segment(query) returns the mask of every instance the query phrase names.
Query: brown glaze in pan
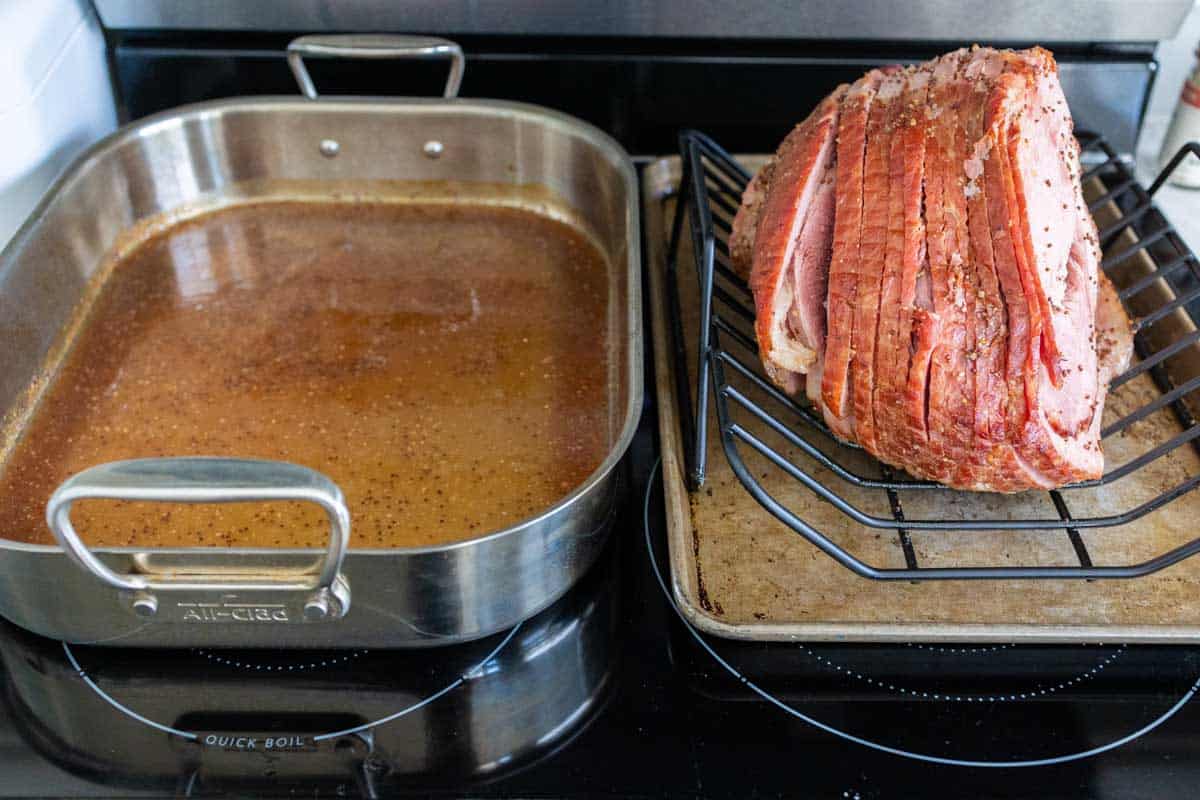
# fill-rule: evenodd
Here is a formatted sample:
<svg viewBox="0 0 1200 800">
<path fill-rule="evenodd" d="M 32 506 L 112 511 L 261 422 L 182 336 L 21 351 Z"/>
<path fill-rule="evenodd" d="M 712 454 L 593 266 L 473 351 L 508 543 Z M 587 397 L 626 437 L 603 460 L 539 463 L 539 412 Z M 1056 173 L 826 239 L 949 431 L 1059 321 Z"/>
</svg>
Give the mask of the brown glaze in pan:
<svg viewBox="0 0 1200 800">
<path fill-rule="evenodd" d="M 49 543 L 43 516 L 48 495 L 68 476 L 96 463 L 149 456 L 223 455 L 292 461 L 326 473 L 343 488 L 353 520 L 352 546 L 382 548 L 439 544 L 482 535 L 538 513 L 575 488 L 599 465 L 608 447 L 608 270 L 600 251 L 577 229 L 528 210 L 469 204 L 268 201 L 233 206 L 169 226 L 127 251 L 106 279 L 76 340 L 0 474 L 0 537 Z M 262 503 L 195 507 L 89 501 L 78 505 L 75 524 L 90 546 L 323 546 L 328 524 L 312 506 Z"/>
</svg>

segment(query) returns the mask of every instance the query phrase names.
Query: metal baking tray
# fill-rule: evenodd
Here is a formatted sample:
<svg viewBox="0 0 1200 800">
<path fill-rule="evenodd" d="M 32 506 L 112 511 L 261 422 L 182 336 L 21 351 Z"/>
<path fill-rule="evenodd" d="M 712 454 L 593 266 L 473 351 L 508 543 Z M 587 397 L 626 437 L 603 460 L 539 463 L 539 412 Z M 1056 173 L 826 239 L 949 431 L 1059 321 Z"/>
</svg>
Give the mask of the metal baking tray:
<svg viewBox="0 0 1200 800">
<path fill-rule="evenodd" d="M 629 158 L 614 140 L 587 124 L 550 110 L 508 102 L 452 99 L 462 72 L 462 50 L 443 40 L 403 37 L 305 37 L 289 47 L 289 59 L 308 98 L 254 98 L 211 102 L 162 113 L 125 127 L 83 154 L 51 190 L 0 257 L 0 411 L 5 417 L 0 454 L 10 447 L 71 342 L 76 323 L 103 280 L 107 258 L 132 228 L 251 200 L 270 198 L 372 197 L 373 193 L 413 191 L 423 201 L 437 185 L 454 185 L 456 200 L 477 185 L 482 201 L 567 216 L 595 240 L 609 263 L 609 451 L 585 482 L 541 514 L 480 538 L 424 548 L 349 549 L 348 515 L 338 487 L 319 473 L 295 465 L 231 460 L 157 459 L 97 466 L 62 485 L 47 513 L 62 547 L 0 540 L 0 613 L 24 628 L 70 642 L 146 646 L 388 647 L 437 645 L 478 638 L 513 625 L 545 608 L 584 573 L 603 545 L 618 496 L 618 465 L 634 433 L 642 397 L 642 347 L 637 179 Z M 87 548 L 69 525 L 70 503 L 85 496 L 202 503 L 294 498 L 320 504 L 329 515 L 329 549 Z M 318 99 L 302 62 L 303 56 L 451 57 L 447 99 Z"/>
<path fill-rule="evenodd" d="M 690 439 L 682 437 L 679 386 L 694 386 L 699 299 L 687 230 L 683 230 L 676 291 L 667 291 L 667 245 L 681 169 L 677 158 L 651 164 L 643 179 L 656 368 L 673 591 L 688 620 L 705 632 L 738 639 L 966 642 L 1193 642 L 1200 639 L 1200 559 L 1189 558 L 1135 580 L 1038 579 L 907 581 L 871 581 L 839 565 L 758 504 L 731 469 L 715 414 L 707 417 L 707 479 L 695 492 L 688 485 Z M 1080 563 L 1076 537 L 1094 565 L 1141 564 L 1194 541 L 1198 497 L 1194 491 L 1117 528 L 1077 530 L 925 530 L 912 532 L 907 543 L 924 566 L 947 567 L 1012 564 L 1037 568 Z M 759 457 L 746 462 L 766 491 L 857 558 L 885 569 L 905 569 L 908 554 L 903 535 L 862 526 Z M 1130 252 L 1108 269 L 1118 288 L 1129 288 L 1132 311 L 1142 317 L 1167 309 L 1149 331 L 1151 350 L 1195 340 L 1195 326 L 1132 228 L 1124 228 L 1108 252 Z M 1109 515 L 1152 499 L 1200 470 L 1200 457 L 1191 446 L 1182 446 L 1100 489 L 1069 489 L 1062 492 L 1072 511 L 1082 517 Z M 932 490 L 905 494 L 904 512 L 920 519 L 964 520 L 1055 516 L 1046 495 L 1001 496 Z M 1180 424 L 1166 407 L 1104 443 L 1113 464 L 1125 463 L 1181 432 Z M 1111 397 L 1106 425 L 1162 396 L 1149 375 L 1142 371 Z M 874 514 L 891 514 L 887 494 L 846 486 L 829 470 L 813 465 L 812 473 Z M 1174 348 L 1164 364 L 1175 384 L 1184 385 L 1197 375 L 1198 353 L 1194 345 Z M 680 352 L 668 330 L 669 303 L 677 301 L 684 331 Z M 1119 212 L 1110 204 L 1097 212 L 1101 228 L 1112 223 Z M 805 459 L 798 449 L 770 440 L 791 458 Z M 1105 187 L 1090 185 L 1089 201 L 1104 200 Z M 762 163 L 761 156 L 738 159 L 749 169 Z M 855 470 L 872 469 L 864 455 Z"/>
</svg>

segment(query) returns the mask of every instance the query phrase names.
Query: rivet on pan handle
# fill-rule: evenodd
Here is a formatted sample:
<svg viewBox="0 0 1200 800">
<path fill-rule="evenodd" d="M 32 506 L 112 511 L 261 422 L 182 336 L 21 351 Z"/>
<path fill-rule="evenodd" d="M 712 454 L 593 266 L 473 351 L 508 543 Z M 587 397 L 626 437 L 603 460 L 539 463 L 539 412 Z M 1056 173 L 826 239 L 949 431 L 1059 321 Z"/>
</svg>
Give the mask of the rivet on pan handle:
<svg viewBox="0 0 1200 800">
<path fill-rule="evenodd" d="M 72 560 L 110 587 L 126 592 L 132 609 L 143 617 L 160 615 L 160 595 L 171 595 L 170 620 L 188 622 L 285 622 L 342 618 L 350 607 L 349 586 L 339 573 L 350 537 L 350 517 L 340 488 L 324 474 L 299 465 L 276 461 L 199 457 L 141 459 L 106 463 L 82 471 L 61 484 L 47 503 L 46 517 L 53 534 Z M 69 519 L 73 502 L 87 498 L 185 503 L 218 503 L 264 501 L 309 501 L 324 508 L 330 523 L 330 537 L 324 557 L 313 570 L 285 572 L 267 579 L 247 578 L 245 572 L 222 574 L 119 574 L 108 567 L 83 543 Z"/>
<path fill-rule="evenodd" d="M 450 58 L 451 64 L 443 96 L 450 99 L 457 96 L 465 68 L 465 55 L 457 43 L 442 38 L 404 35 L 370 34 L 339 34 L 334 35 L 308 35 L 292 40 L 287 49 L 288 63 L 303 94 L 310 99 L 317 99 L 319 95 L 304 63 L 304 57 L 329 57 L 383 59 L 404 58 Z"/>
</svg>

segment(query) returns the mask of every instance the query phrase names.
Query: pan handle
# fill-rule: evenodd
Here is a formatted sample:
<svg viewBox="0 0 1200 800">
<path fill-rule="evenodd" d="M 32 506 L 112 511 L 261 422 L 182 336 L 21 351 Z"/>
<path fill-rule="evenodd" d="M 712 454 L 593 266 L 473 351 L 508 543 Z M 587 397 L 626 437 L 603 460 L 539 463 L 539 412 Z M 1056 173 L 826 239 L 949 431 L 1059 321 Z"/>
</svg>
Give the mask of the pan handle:
<svg viewBox="0 0 1200 800">
<path fill-rule="evenodd" d="M 330 57 L 384 59 L 405 58 L 449 58 L 451 63 L 443 96 L 450 99 L 457 96 L 465 68 L 465 57 L 460 45 L 449 40 L 433 37 L 381 34 L 337 34 L 333 35 L 305 35 L 292 40 L 287 47 L 288 64 L 303 94 L 310 99 L 317 99 L 319 95 L 304 63 L 304 57 Z"/>
<path fill-rule="evenodd" d="M 56 538 L 73 561 L 109 586 L 129 593 L 134 610 L 144 617 L 158 614 L 158 594 L 171 594 L 177 599 L 172 610 L 184 621 L 213 622 L 229 621 L 278 622 L 340 618 L 349 610 L 349 586 L 339 572 L 350 538 L 350 516 L 340 488 L 325 475 L 303 466 L 279 461 L 201 457 L 139 459 L 106 463 L 79 472 L 61 484 L 47 503 L 46 520 Z M 87 498 L 185 503 L 220 503 L 262 501 L 298 501 L 315 503 L 324 509 L 330 522 L 330 538 L 323 558 L 312 570 L 284 572 L 269 580 L 248 580 L 243 574 L 176 575 L 117 574 L 86 547 L 69 520 L 72 503 Z"/>
</svg>

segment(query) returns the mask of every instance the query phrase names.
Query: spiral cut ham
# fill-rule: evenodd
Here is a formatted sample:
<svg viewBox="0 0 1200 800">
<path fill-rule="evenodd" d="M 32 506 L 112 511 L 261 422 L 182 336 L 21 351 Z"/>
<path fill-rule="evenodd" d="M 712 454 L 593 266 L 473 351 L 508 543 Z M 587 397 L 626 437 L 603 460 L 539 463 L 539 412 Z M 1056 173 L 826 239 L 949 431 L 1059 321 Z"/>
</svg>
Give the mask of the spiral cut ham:
<svg viewBox="0 0 1200 800">
<path fill-rule="evenodd" d="M 1018 51 L 973 47 L 916 66 L 881 68 L 835 90 L 788 137 L 747 187 L 729 239 L 731 262 L 747 279 L 754 295 L 759 352 L 769 378 L 791 395 L 807 394 L 835 434 L 915 476 L 970 490 L 1010 492 L 1051 488 L 1101 476 L 1104 464 L 1099 435 L 1107 381 L 1128 363 L 1133 338 L 1112 286 L 1100 271 L 1096 228 L 1083 200 L 1078 146 L 1052 54 L 1041 48 Z"/>
</svg>

